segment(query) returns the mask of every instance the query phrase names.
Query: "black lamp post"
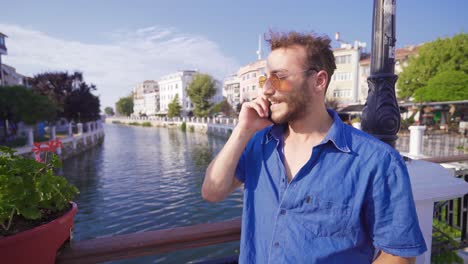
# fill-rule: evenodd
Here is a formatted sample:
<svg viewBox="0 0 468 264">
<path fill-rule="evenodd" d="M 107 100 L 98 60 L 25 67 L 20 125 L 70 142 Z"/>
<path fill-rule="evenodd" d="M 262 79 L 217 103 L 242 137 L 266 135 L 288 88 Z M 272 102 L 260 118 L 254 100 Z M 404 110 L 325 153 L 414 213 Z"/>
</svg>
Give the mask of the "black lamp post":
<svg viewBox="0 0 468 264">
<path fill-rule="evenodd" d="M 363 130 L 394 147 L 396 141 L 401 119 L 395 93 L 395 84 L 398 77 L 394 74 L 395 56 L 395 20 L 396 0 L 374 0 L 373 24 L 372 41 L 371 66 L 371 73 L 368 79 L 369 91 L 365 106 L 362 115 L 362 121 L 361 125 Z"/>
</svg>

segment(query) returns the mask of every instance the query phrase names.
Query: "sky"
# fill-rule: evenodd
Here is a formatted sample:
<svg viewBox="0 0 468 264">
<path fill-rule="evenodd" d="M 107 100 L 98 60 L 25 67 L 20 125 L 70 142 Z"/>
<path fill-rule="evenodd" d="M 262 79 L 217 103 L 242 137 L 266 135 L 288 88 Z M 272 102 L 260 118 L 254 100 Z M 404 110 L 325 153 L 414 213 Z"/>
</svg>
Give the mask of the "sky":
<svg viewBox="0 0 468 264">
<path fill-rule="evenodd" d="M 8 55 L 2 57 L 2 62 L 15 67 L 19 73 L 30 76 L 47 71 L 83 71 L 85 81 L 96 85 L 102 108 L 115 105 L 119 98 L 130 94 L 134 86 L 145 80 L 157 80 L 162 76 L 181 70 L 195 69 L 209 74 L 221 80 L 231 73 L 236 72 L 239 67 L 255 60 L 259 37 L 269 30 L 312 32 L 333 38 L 336 31 L 340 32 L 341 38 L 349 42 L 359 41 L 367 43 L 367 51 L 371 51 L 373 0 L 284 1 L 181 0 L 127 0 L 88 0 L 72 1 L 0 0 L 0 31 L 8 36 L 6 40 Z M 399 0 L 396 9 L 396 31 L 397 47 L 417 44 L 466 32 L 468 28 L 468 0 Z M 263 42 L 264 56 L 269 53 Z M 338 42 L 332 41 L 333 48 L 339 46 Z"/>
</svg>

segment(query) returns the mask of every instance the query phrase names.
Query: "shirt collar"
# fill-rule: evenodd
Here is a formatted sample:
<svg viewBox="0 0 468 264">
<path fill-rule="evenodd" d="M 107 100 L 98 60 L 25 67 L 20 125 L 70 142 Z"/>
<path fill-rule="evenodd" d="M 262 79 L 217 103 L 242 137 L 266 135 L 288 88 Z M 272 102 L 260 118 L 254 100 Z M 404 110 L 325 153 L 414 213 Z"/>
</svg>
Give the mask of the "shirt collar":
<svg viewBox="0 0 468 264">
<path fill-rule="evenodd" d="M 331 141 L 336 148 L 341 151 L 346 153 L 350 151 L 346 137 L 346 126 L 341 120 L 338 114 L 334 111 L 330 109 L 327 109 L 328 114 L 333 118 L 333 123 L 325 137 L 319 145 L 325 144 L 330 141 Z M 279 125 L 275 125 L 271 126 L 265 136 L 264 141 L 265 145 L 273 139 L 277 141 L 283 140 L 284 132 L 286 124 Z"/>
</svg>

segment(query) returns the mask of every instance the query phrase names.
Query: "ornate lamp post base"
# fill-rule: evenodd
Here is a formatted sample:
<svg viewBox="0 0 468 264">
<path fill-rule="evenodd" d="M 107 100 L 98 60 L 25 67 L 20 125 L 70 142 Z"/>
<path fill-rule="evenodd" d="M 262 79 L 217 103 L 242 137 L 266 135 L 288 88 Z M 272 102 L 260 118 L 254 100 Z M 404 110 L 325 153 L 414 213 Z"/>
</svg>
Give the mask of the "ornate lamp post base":
<svg viewBox="0 0 468 264">
<path fill-rule="evenodd" d="M 395 94 L 395 84 L 398 77 L 392 73 L 382 73 L 380 74 L 373 74 L 368 79 L 369 91 L 366 103 L 362 113 L 362 129 L 390 145 L 394 148 L 397 137 L 396 135 L 400 127 L 400 113 Z"/>
</svg>

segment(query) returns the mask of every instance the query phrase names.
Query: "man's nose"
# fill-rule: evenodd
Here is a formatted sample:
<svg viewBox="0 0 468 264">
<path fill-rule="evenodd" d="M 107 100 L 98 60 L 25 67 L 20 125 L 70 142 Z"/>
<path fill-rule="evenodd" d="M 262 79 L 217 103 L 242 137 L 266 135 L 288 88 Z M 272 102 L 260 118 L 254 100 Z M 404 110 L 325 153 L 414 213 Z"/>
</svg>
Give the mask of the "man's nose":
<svg viewBox="0 0 468 264">
<path fill-rule="evenodd" d="M 262 89 L 262 93 L 265 95 L 269 95 L 274 94 L 275 89 L 273 87 L 269 79 L 267 79 Z"/>
</svg>

